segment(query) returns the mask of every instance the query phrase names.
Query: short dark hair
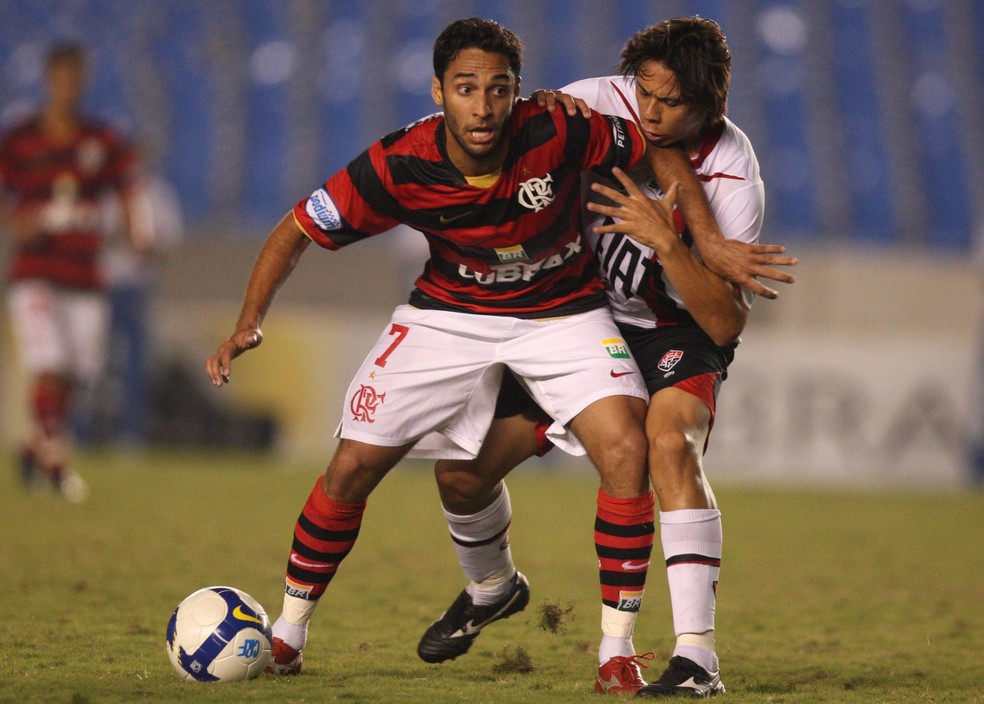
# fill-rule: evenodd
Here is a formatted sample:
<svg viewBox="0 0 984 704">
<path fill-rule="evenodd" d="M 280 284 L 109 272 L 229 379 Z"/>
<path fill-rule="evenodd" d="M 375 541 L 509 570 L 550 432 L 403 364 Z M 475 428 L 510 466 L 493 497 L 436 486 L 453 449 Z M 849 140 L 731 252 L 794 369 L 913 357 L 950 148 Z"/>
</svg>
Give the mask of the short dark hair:
<svg viewBox="0 0 984 704">
<path fill-rule="evenodd" d="M 705 129 L 719 122 L 727 112 L 727 97 L 730 80 L 731 54 L 720 26 L 712 20 L 695 16 L 670 19 L 643 29 L 630 38 L 622 50 L 618 70 L 620 74 L 633 77 L 638 74 L 643 63 L 650 60 L 661 62 L 674 73 L 684 103 L 690 105 L 693 115 Z"/>
<path fill-rule="evenodd" d="M 80 44 L 69 42 L 62 42 L 51 46 L 46 53 L 45 65 L 48 69 L 58 64 L 67 63 L 85 64 L 86 58 L 86 53 L 84 49 Z"/>
<path fill-rule="evenodd" d="M 506 57 L 510 69 L 519 78 L 522 65 L 522 42 L 514 33 L 494 20 L 477 18 L 469 18 L 455 21 L 446 27 L 438 37 L 434 44 L 433 61 L 435 74 L 439 81 L 443 81 L 444 74 L 450 64 L 461 51 L 472 48 L 476 48 L 487 52 L 501 54 Z"/>
</svg>

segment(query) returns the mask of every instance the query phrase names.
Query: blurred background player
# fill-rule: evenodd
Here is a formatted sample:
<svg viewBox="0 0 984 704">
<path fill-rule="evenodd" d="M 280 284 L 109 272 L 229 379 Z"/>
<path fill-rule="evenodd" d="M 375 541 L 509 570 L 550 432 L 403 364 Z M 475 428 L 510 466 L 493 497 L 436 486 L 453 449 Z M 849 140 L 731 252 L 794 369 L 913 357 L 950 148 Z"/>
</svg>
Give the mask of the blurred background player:
<svg viewBox="0 0 984 704">
<path fill-rule="evenodd" d="M 117 199 L 107 204 L 107 230 L 112 233 L 105 251 L 103 270 L 111 309 L 108 355 L 102 377 L 93 392 L 88 439 L 93 442 L 108 441 L 117 446 L 132 449 L 140 448 L 148 438 L 148 413 L 152 405 L 150 365 L 154 356 L 155 341 L 152 334 L 151 309 L 163 258 L 183 239 L 184 221 L 180 200 L 172 184 L 159 174 L 148 172 L 145 159 L 141 159 L 141 177 L 131 192 L 130 205 L 133 221 L 140 223 L 142 248 L 134 248 L 126 236 L 121 200 Z"/>
<path fill-rule="evenodd" d="M 3 227 L 13 240 L 9 293 L 9 312 L 22 363 L 29 374 L 31 431 L 20 453 L 20 469 L 27 485 L 48 480 L 72 501 L 85 500 L 87 485 L 70 467 L 69 428 L 75 394 L 99 376 L 105 354 L 109 316 L 100 268 L 100 257 L 104 239 L 102 209 L 104 198 L 116 196 L 122 199 L 126 232 L 133 242 L 137 237 L 130 211 L 130 190 L 136 180 L 136 157 L 123 136 L 107 126 L 82 115 L 81 105 L 86 83 L 86 59 L 82 48 L 74 44 L 58 44 L 48 51 L 45 67 L 45 101 L 40 111 L 6 130 L 0 141 L 0 181 L 4 189 Z"/>
<path fill-rule="evenodd" d="M 587 236 L 598 256 L 615 319 L 644 375 L 651 398 L 646 422 L 651 480 L 660 504 L 661 539 L 666 563 L 677 642 L 669 665 L 658 681 L 644 687 L 639 658 L 632 643 L 635 615 L 642 601 L 641 585 L 633 593 L 631 580 L 604 595 L 603 638 L 596 689 L 602 692 L 637 691 L 644 696 L 687 694 L 706 696 L 724 691 L 715 650 L 714 619 L 722 540 L 721 515 L 701 466 L 713 420 L 717 394 L 732 359 L 753 298 L 703 267 L 691 232 L 678 211 L 676 242 L 649 240 L 649 209 L 664 193 L 646 170 L 638 170 L 617 186 L 625 193 L 598 185 L 613 204 L 589 204 Z M 731 55 L 718 24 L 701 18 L 677 18 L 647 28 L 631 38 L 623 49 L 619 76 L 580 81 L 561 89 L 603 113 L 624 116 L 638 123 L 651 144 L 660 147 L 682 146 L 697 171 L 720 229 L 728 240 L 757 243 L 764 215 L 764 191 L 753 149 L 744 134 L 725 117 Z M 483 625 L 497 620 L 505 585 L 515 572 L 507 545 L 511 511 L 503 476 L 519 462 L 546 450 L 538 434 L 537 409 L 522 404 L 523 390 L 506 375 L 497 416 L 479 458 L 470 462 L 440 461 L 435 468 L 444 507 L 459 560 L 472 582 L 446 614 L 428 629 L 417 651 L 426 655 L 442 652 L 446 659 L 464 653 Z M 650 555 L 640 541 L 635 553 L 597 546 L 602 571 L 619 562 L 634 565 L 642 586 Z"/>
</svg>

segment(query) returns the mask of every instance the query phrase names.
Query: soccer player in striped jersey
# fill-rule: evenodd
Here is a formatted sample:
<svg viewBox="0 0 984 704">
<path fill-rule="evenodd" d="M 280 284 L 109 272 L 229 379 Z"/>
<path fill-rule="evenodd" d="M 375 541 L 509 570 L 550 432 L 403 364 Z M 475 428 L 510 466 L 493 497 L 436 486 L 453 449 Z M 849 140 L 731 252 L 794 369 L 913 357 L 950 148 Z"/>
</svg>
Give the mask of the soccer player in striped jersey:
<svg viewBox="0 0 984 704">
<path fill-rule="evenodd" d="M 41 110 L 7 129 L 0 142 L 0 188 L 4 193 L 2 212 L 5 228 L 14 241 L 8 298 L 11 321 L 22 362 L 30 375 L 32 429 L 20 457 L 21 474 L 29 486 L 48 479 L 71 501 L 85 499 L 86 485 L 70 465 L 68 428 L 75 395 L 97 379 L 104 363 L 109 313 L 98 262 L 104 241 L 101 201 L 110 195 L 117 195 L 124 205 L 125 233 L 137 242 L 132 195 L 136 180 L 136 154 L 123 137 L 113 129 L 80 113 L 86 70 L 84 51 L 73 44 L 55 46 L 48 52 L 45 75 L 46 101 Z"/>
<path fill-rule="evenodd" d="M 587 453 L 600 473 L 599 514 L 619 514 L 619 530 L 652 533 L 654 502 L 645 467 L 645 384 L 613 321 L 594 258 L 580 231 L 581 172 L 631 168 L 642 162 L 648 147 L 637 125 L 628 120 L 595 113 L 589 119 L 518 99 L 522 44 L 512 32 L 489 20 L 469 19 L 451 23 L 435 42 L 432 96 L 443 112 L 382 138 L 298 204 L 273 228 L 254 265 L 234 332 L 206 361 L 206 374 L 217 387 L 229 381 L 232 359 L 262 342 L 261 325 L 275 294 L 311 241 L 332 251 L 405 223 L 424 233 L 431 254 L 406 305 L 399 306 L 348 387 L 344 416 L 336 433 L 341 439 L 326 471 L 316 482 L 296 524 L 287 569 L 283 612 L 274 625 L 273 673 L 299 673 L 309 620 L 340 564 L 356 542 L 368 496 L 384 475 L 412 449 L 423 457 L 475 457 L 491 423 L 503 369 L 508 366 L 555 422 L 551 437 L 558 446 Z M 525 606 L 528 594 L 522 575 L 511 575 L 515 608 Z M 661 212 L 665 234 L 671 234 L 670 197 Z M 436 430 L 446 447 L 430 447 L 423 438 Z"/>
<path fill-rule="evenodd" d="M 707 696 L 723 692 L 715 646 L 715 601 L 721 557 L 721 515 L 701 464 L 714 418 L 716 399 L 746 320 L 753 298 L 703 265 L 690 223 L 676 210 L 674 236 L 655 228 L 663 189 L 646 169 L 637 169 L 614 182 L 594 178 L 594 201 L 586 205 L 586 236 L 597 254 L 615 319 L 641 369 L 651 397 L 646 421 L 649 471 L 660 506 L 661 535 L 677 640 L 668 668 L 656 682 L 646 685 L 639 668 L 651 654 L 638 655 L 632 642 L 635 617 L 641 603 L 649 554 L 640 534 L 621 525 L 621 511 L 598 513 L 595 536 L 602 573 L 603 633 L 596 690 L 600 692 L 636 691 L 643 696 L 666 696 L 680 693 Z M 763 218 L 764 192 L 754 151 L 745 135 L 725 116 L 731 54 L 718 24 L 702 18 L 677 18 L 646 28 L 632 37 L 623 49 L 619 76 L 578 81 L 561 90 L 598 111 L 627 118 L 640 126 L 652 146 L 682 146 L 702 183 L 717 223 L 728 240 L 757 244 Z M 520 385 L 507 374 L 493 426 L 476 461 L 438 461 L 436 474 L 455 549 L 470 584 L 448 611 L 427 630 L 417 650 L 423 659 L 436 663 L 465 653 L 483 626 L 498 619 L 516 571 L 507 547 L 511 512 L 504 476 L 519 462 L 550 449 L 541 432 L 546 423 Z"/>
</svg>

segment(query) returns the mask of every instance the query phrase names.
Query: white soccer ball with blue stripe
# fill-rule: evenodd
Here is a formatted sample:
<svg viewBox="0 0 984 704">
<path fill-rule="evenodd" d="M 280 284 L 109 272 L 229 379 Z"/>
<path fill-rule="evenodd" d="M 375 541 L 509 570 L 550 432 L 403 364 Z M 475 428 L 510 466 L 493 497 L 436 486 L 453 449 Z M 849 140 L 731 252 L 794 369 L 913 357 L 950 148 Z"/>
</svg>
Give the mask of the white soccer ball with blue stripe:
<svg viewBox="0 0 984 704">
<path fill-rule="evenodd" d="M 235 681 L 254 678 L 263 672 L 271 657 L 272 638 L 270 621 L 262 606 L 246 592 L 227 586 L 214 586 L 201 589 L 191 594 L 178 605 L 167 624 L 166 647 L 171 662 L 180 677 L 186 680 L 211 681 Z"/>
</svg>

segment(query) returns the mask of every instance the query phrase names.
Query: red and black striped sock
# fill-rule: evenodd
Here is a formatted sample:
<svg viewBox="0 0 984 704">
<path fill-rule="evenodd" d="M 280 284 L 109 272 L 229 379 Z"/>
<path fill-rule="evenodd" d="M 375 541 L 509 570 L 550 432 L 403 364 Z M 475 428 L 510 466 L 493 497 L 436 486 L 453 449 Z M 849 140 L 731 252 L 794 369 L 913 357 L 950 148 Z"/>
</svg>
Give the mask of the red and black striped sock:
<svg viewBox="0 0 984 704">
<path fill-rule="evenodd" d="M 619 611 L 637 612 L 641 606 L 654 538 L 654 496 L 652 492 L 642 496 L 624 499 L 615 499 L 599 488 L 594 536 L 599 565 L 602 597 L 603 604 Z"/>
<path fill-rule="evenodd" d="M 45 436 L 55 436 L 64 433 L 69 410 L 70 386 L 62 382 L 48 379 L 39 379 L 34 384 L 32 390 L 32 397 L 33 415 L 39 429 Z"/>
<path fill-rule="evenodd" d="M 336 501 L 325 494 L 319 477 L 295 525 L 294 537 L 287 568 L 285 591 L 287 595 L 307 600 L 317 600 L 324 592 L 334 576 L 340 563 L 351 550 L 359 533 L 366 503 L 349 504 Z"/>
<path fill-rule="evenodd" d="M 32 387 L 32 406 L 35 429 L 30 448 L 30 466 L 35 467 L 56 484 L 60 484 L 68 461 L 67 430 L 71 392 L 71 386 L 58 378 L 40 378 L 35 381 Z"/>
</svg>

